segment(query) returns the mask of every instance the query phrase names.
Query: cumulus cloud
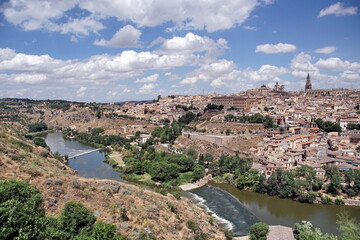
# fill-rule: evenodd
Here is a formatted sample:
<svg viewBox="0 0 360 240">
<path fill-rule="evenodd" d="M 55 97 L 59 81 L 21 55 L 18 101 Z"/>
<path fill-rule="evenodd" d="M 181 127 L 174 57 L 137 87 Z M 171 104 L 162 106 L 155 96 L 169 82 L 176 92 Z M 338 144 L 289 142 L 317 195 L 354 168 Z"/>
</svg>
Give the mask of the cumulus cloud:
<svg viewBox="0 0 360 240">
<path fill-rule="evenodd" d="M 15 74 L 17 75 L 13 75 L 13 81 L 17 82 L 18 83 L 35 84 L 37 84 L 45 82 L 47 79 L 46 75 L 42 74 Z"/>
<path fill-rule="evenodd" d="M 289 72 L 286 68 L 266 64 L 266 65 L 261 66 L 258 70 L 254 70 L 250 68 L 237 70 L 234 70 L 223 76 L 217 78 L 212 81 L 210 85 L 216 88 L 233 88 L 235 87 L 241 89 L 246 89 L 253 88 L 257 87 L 262 84 L 273 84 L 276 82 L 283 82 L 283 80 L 279 77 Z"/>
<path fill-rule="evenodd" d="M 118 30 L 110 40 L 101 39 L 99 40 L 95 40 L 93 45 L 104 46 L 112 47 L 116 48 L 135 47 L 140 47 L 139 41 L 141 35 L 141 31 L 137 29 L 130 25 L 127 25 L 122 28 Z"/>
<path fill-rule="evenodd" d="M 141 27 L 145 26 L 150 27 L 158 26 L 168 22 L 173 23 L 173 28 L 202 30 L 210 32 L 221 30 L 229 29 L 237 25 L 241 25 L 250 15 L 253 10 L 258 6 L 272 4 L 273 0 L 256 1 L 258 0 L 235 0 L 213 1 L 195 1 L 179 0 L 167 1 L 163 0 L 155 1 L 142 0 L 136 1 L 89 0 L 40 1 L 36 0 L 19 1 L 15 0 L 10 0 L 4 7 L 3 11 L 6 20 L 16 25 L 20 25 L 25 30 L 31 30 L 46 29 L 52 31 L 58 31 L 62 33 L 73 33 L 86 35 L 91 32 L 95 33 L 104 28 L 101 21 L 111 17 L 115 18 L 119 21 L 129 22 L 130 21 Z M 71 10 L 75 8 L 86 13 L 85 16 L 71 16 Z"/>
<path fill-rule="evenodd" d="M 227 41 L 221 38 L 216 41 L 205 36 L 204 37 L 188 32 L 184 37 L 180 37 L 176 36 L 170 39 L 161 39 L 162 43 L 160 47 L 155 52 L 162 54 L 167 54 L 171 55 L 176 54 L 187 55 L 195 53 L 205 53 L 207 59 L 213 59 L 217 57 L 223 53 L 224 49 L 228 48 L 227 45 Z"/>
<path fill-rule="evenodd" d="M 204 64 L 199 68 L 188 74 L 186 78 L 182 79 L 180 83 L 184 85 L 193 85 L 199 81 L 205 81 L 205 82 L 214 80 L 215 79 L 220 78 L 227 75 L 235 69 L 235 65 L 234 62 L 223 59 L 218 60 L 218 61 L 206 64 Z"/>
<path fill-rule="evenodd" d="M 0 72 L 37 74 L 44 74 L 53 81 L 76 83 L 82 82 L 98 84 L 105 84 L 112 81 L 125 79 L 142 75 L 144 71 L 149 70 L 172 69 L 178 67 L 191 65 L 197 62 L 199 56 L 193 55 L 161 55 L 146 51 L 144 52 L 124 51 L 119 54 L 114 56 L 106 55 L 96 55 L 84 60 L 71 59 L 66 61 L 54 59 L 48 55 L 30 55 L 16 52 L 10 49 L 0 49 Z M 8 80 L 12 80 L 9 74 L 4 74 L 8 76 Z"/>
<path fill-rule="evenodd" d="M 77 93 L 77 97 L 83 97 L 84 96 L 87 89 L 88 88 L 83 86 L 79 88 L 76 92 Z"/>
<path fill-rule="evenodd" d="M 327 70 L 338 71 L 343 71 L 347 70 L 352 71 L 360 71 L 360 63 L 358 62 L 354 62 L 344 61 L 339 58 L 335 57 L 331 57 L 333 58 L 322 59 L 318 60 L 315 64 L 318 68 Z"/>
<path fill-rule="evenodd" d="M 305 83 L 305 78 L 309 72 L 312 79 L 313 85 L 317 88 L 324 88 L 325 85 L 328 88 L 335 88 L 342 87 L 357 86 L 355 80 L 360 80 L 360 62 L 353 62 L 345 61 L 335 57 L 324 59 L 320 59 L 314 63 L 313 62 L 315 59 L 310 55 L 302 52 L 295 56 L 291 61 L 292 75 L 297 78 L 302 79 L 301 84 L 296 88 L 303 87 Z M 329 70 L 335 73 L 331 75 L 322 73 L 321 70 Z"/>
<path fill-rule="evenodd" d="M 202 65 L 197 69 L 187 75 L 187 77 L 180 81 L 180 84 L 193 86 L 200 81 L 203 82 L 209 82 L 211 87 L 220 89 L 231 88 L 233 93 L 235 88 L 241 89 L 245 89 L 258 86 L 260 84 L 264 83 L 268 84 L 269 83 L 282 82 L 282 78 L 278 77 L 285 74 L 289 72 L 286 68 L 269 65 L 265 65 L 261 66 L 258 70 L 254 70 L 250 68 L 244 69 L 238 69 L 234 62 L 223 59 L 221 59 L 212 63 Z"/>
<path fill-rule="evenodd" d="M 88 35 L 90 32 L 95 33 L 105 28 L 105 26 L 96 18 L 94 14 L 80 18 L 73 18 L 66 15 L 66 12 L 76 7 L 79 1 L 75 0 L 55 1 L 42 1 L 34 0 L 22 1 L 10 0 L 7 4 L 3 5 L 3 12 L 7 21 L 16 25 L 20 25 L 23 29 L 27 31 L 43 29 L 59 32 L 64 34 L 71 33 L 84 35 Z M 67 22 L 62 22 L 56 21 L 66 16 Z"/>
<path fill-rule="evenodd" d="M 256 48 L 255 52 L 262 52 L 266 54 L 270 54 L 283 53 L 293 52 L 297 50 L 296 46 L 292 44 L 284 43 L 280 43 L 276 44 L 268 44 L 258 45 Z"/>
<path fill-rule="evenodd" d="M 137 79 L 135 82 L 139 83 L 143 83 L 156 82 L 159 77 L 159 74 L 155 74 L 148 76 L 144 78 Z"/>
<path fill-rule="evenodd" d="M 318 15 L 318 18 L 323 17 L 327 15 L 344 16 L 349 15 L 353 15 L 357 14 L 357 7 L 344 7 L 344 4 L 340 2 L 338 2 L 328 7 L 321 10 Z"/>
<path fill-rule="evenodd" d="M 87 17 L 80 19 L 72 19 L 68 22 L 61 24 L 56 24 L 52 23 L 47 26 L 46 29 L 51 30 L 49 31 L 59 32 L 63 34 L 74 33 L 72 34 L 81 35 L 89 35 L 89 33 L 96 33 L 101 30 L 105 28 L 105 27 L 102 23 L 90 16 L 91 17 Z M 35 29 L 27 29 L 30 30 L 37 30 Z"/>
<path fill-rule="evenodd" d="M 336 47 L 332 46 L 325 46 L 327 47 L 320 48 L 315 50 L 316 53 L 329 54 L 333 53 L 336 49 Z"/>
<path fill-rule="evenodd" d="M 176 74 L 174 74 L 170 72 L 166 72 L 164 75 L 168 78 L 169 81 L 175 81 L 179 79 L 180 77 Z"/>
<path fill-rule="evenodd" d="M 153 83 L 149 83 L 151 84 L 144 84 L 141 88 L 140 86 L 139 93 L 140 94 L 149 94 L 153 93 L 153 91 L 156 87 L 157 85 Z"/>
</svg>

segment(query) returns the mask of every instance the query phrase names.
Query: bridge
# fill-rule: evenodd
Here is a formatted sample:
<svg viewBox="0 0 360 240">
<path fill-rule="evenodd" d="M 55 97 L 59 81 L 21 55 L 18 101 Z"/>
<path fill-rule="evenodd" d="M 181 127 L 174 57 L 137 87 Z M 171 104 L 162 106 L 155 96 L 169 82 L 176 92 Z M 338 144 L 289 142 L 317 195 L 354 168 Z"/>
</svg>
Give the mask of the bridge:
<svg viewBox="0 0 360 240">
<path fill-rule="evenodd" d="M 104 148 L 97 148 L 99 149 L 95 149 L 87 151 L 77 154 L 71 156 L 71 155 L 68 156 L 69 160 L 71 158 L 75 158 L 80 156 L 85 155 L 90 153 L 99 151 L 103 149 Z"/>
</svg>

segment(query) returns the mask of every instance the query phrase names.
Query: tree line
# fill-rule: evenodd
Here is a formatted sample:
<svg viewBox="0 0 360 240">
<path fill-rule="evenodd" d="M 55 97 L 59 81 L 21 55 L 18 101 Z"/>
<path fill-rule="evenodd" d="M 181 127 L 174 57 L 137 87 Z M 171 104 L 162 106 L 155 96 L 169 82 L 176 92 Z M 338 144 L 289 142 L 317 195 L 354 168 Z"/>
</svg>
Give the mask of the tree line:
<svg viewBox="0 0 360 240">
<path fill-rule="evenodd" d="M 241 158 L 237 156 L 222 156 L 219 161 L 210 165 L 211 173 L 215 176 L 222 176 L 230 183 L 234 184 L 240 189 L 247 189 L 272 196 L 277 196 L 283 198 L 290 198 L 302 202 L 309 203 L 313 203 L 318 195 L 318 191 L 323 189 L 329 194 L 336 196 L 343 193 L 350 197 L 358 196 L 360 193 L 360 170 L 354 170 L 348 171 L 343 174 L 339 172 L 337 168 L 333 166 L 325 166 L 326 176 L 326 183 L 320 178 L 316 177 L 316 171 L 311 166 L 303 165 L 294 171 L 290 171 L 279 169 L 275 170 L 268 179 L 263 175 L 259 174 L 258 170 L 250 169 L 252 163 L 251 159 Z M 321 197 L 322 203 L 330 204 L 334 203 L 330 197 Z M 343 200 L 337 198 L 334 204 L 343 204 Z"/>
<path fill-rule="evenodd" d="M 267 115 L 265 116 L 259 113 L 257 113 L 253 115 L 243 116 L 235 116 L 231 114 L 226 115 L 224 118 L 225 121 L 230 122 L 251 123 L 263 123 L 265 128 L 272 128 L 276 127 L 274 124 L 273 119 L 269 116 Z"/>
<path fill-rule="evenodd" d="M 145 143 L 141 149 L 134 147 L 131 148 L 131 154 L 124 158 L 125 163 L 124 172 L 130 174 L 130 173 L 140 175 L 148 173 L 154 181 L 169 182 L 175 186 L 181 183 L 181 175 L 183 174 L 187 175 L 187 180 L 193 181 L 195 182 L 205 176 L 205 170 L 204 166 L 196 162 L 197 158 L 197 152 L 192 148 L 187 149 L 184 154 L 178 154 L 161 151 L 155 151 L 154 147 L 150 145 L 145 148 Z"/>
</svg>

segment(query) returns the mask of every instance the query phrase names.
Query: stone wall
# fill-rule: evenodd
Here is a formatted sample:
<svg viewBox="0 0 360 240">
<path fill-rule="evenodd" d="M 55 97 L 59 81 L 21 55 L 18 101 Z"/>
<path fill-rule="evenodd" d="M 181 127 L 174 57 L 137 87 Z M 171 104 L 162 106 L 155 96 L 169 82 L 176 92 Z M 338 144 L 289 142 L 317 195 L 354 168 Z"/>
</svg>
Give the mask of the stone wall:
<svg viewBox="0 0 360 240">
<path fill-rule="evenodd" d="M 225 134 L 226 130 L 230 129 L 232 133 L 236 134 L 240 134 L 244 132 L 246 133 L 250 131 L 252 132 L 259 131 L 263 131 L 264 127 L 262 123 L 246 123 L 226 122 L 209 122 L 207 123 L 202 125 L 200 129 L 205 129 L 207 133 L 220 134 Z"/>
</svg>

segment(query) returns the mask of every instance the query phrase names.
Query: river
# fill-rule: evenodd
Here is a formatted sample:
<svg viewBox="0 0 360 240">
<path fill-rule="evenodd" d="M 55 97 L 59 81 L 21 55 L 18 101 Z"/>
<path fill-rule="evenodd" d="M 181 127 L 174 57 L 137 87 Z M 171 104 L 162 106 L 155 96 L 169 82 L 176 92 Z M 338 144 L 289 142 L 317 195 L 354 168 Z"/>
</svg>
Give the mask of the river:
<svg viewBox="0 0 360 240">
<path fill-rule="evenodd" d="M 229 221 L 236 236 L 245 235 L 243 229 L 248 229 L 254 221 L 256 219 L 271 225 L 281 225 L 293 227 L 295 223 L 300 222 L 304 220 L 312 222 L 314 227 L 319 227 L 324 232 L 331 233 L 337 235 L 339 234 L 336 223 L 337 215 L 342 211 L 347 211 L 352 218 L 360 222 L 360 207 L 316 204 L 309 204 L 301 203 L 288 199 L 283 199 L 253 192 L 238 189 L 234 186 L 229 184 L 222 184 L 211 182 L 210 186 L 206 186 L 202 188 L 191 191 L 192 193 L 197 195 L 197 197 L 192 197 L 194 202 L 199 202 L 204 205 L 211 211 L 215 213 L 217 217 L 223 218 L 223 222 Z M 245 214 L 245 219 L 240 215 Z M 202 199 L 200 201 L 196 198 Z"/>
<path fill-rule="evenodd" d="M 319 227 L 324 232 L 338 234 L 336 222 L 336 215 L 343 210 L 349 212 L 350 216 L 360 221 L 360 207 L 328 205 L 312 204 L 305 204 L 293 201 L 289 199 L 283 199 L 269 196 L 248 191 L 240 190 L 229 184 L 219 184 L 211 182 L 210 185 L 194 190 L 189 193 L 184 194 L 209 212 L 211 212 L 220 225 L 226 226 L 232 228 L 236 236 L 247 235 L 249 229 L 252 224 L 258 221 L 262 221 L 271 225 L 281 225 L 293 227 L 295 223 L 300 222 L 303 220 L 311 221 L 315 227 Z M 105 155 L 101 152 L 93 152 L 73 159 L 69 159 L 69 166 L 78 172 L 80 176 L 89 178 L 110 179 L 122 181 L 119 173 L 113 170 L 111 166 L 103 162 Z M 52 152 L 58 152 L 63 155 L 73 155 L 95 149 L 93 147 L 85 145 L 76 141 L 64 139 L 61 133 L 57 132 L 47 134 L 46 141 Z"/>
<path fill-rule="evenodd" d="M 103 162 L 105 159 L 105 153 L 97 151 L 99 152 L 94 152 L 74 158 L 70 158 L 68 162 L 69 166 L 74 170 L 78 171 L 79 176 L 89 178 L 110 179 L 119 181 L 123 181 L 120 176 L 120 173 L 116 172 L 111 166 Z M 82 153 L 96 148 L 80 143 L 77 141 L 64 139 L 61 132 L 56 132 L 47 134 L 45 141 L 50 148 L 53 153 L 57 152 L 63 155 L 73 155 Z"/>
</svg>

